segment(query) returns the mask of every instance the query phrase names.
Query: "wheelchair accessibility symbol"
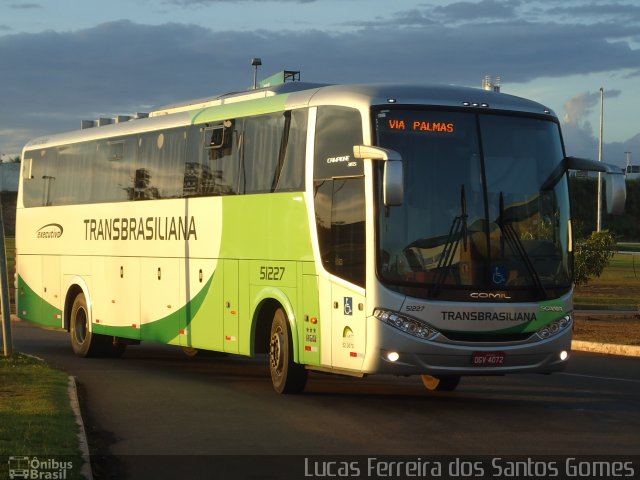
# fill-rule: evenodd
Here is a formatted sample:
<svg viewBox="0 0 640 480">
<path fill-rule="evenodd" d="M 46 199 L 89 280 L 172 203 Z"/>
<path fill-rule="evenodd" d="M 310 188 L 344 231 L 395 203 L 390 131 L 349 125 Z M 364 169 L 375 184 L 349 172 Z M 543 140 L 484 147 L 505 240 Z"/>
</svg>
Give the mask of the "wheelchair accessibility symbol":
<svg viewBox="0 0 640 480">
<path fill-rule="evenodd" d="M 344 315 L 352 315 L 353 313 L 353 301 L 352 297 L 344 297 Z"/>
<path fill-rule="evenodd" d="M 496 285 L 504 285 L 507 281 L 507 268 L 500 266 L 494 266 L 492 272 L 492 282 Z"/>
</svg>

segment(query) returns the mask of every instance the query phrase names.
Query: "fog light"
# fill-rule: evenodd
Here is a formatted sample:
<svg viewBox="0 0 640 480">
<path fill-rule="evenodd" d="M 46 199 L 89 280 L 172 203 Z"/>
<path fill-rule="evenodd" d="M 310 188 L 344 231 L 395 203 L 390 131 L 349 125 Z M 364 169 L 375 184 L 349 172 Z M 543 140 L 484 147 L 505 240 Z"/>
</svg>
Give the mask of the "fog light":
<svg viewBox="0 0 640 480">
<path fill-rule="evenodd" d="M 396 362 L 399 358 L 399 353 L 397 352 L 388 352 L 387 357 L 387 359 L 391 362 Z"/>
<path fill-rule="evenodd" d="M 562 361 L 565 361 L 568 357 L 569 355 L 567 351 L 562 351 L 559 356 Z"/>
</svg>

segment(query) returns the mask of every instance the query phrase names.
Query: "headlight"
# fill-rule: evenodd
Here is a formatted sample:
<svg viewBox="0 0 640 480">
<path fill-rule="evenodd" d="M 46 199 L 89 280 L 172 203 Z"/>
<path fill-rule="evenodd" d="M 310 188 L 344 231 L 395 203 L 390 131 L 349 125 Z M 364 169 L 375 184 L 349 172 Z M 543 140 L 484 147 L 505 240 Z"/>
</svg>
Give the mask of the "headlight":
<svg viewBox="0 0 640 480">
<path fill-rule="evenodd" d="M 419 338 L 429 340 L 439 333 L 429 325 L 419 320 L 395 313 L 391 311 L 376 309 L 374 312 L 374 316 L 380 320 L 406 333 Z"/>
<path fill-rule="evenodd" d="M 572 317 L 569 315 L 567 315 L 553 322 L 537 332 L 537 335 L 542 339 L 547 339 L 556 335 L 565 330 L 572 325 Z"/>
</svg>

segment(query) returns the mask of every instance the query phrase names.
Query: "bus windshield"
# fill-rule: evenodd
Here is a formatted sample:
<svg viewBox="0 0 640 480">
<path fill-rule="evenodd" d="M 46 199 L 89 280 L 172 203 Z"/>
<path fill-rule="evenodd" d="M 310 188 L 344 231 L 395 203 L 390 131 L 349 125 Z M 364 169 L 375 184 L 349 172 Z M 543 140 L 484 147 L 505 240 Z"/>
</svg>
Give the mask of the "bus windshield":
<svg viewBox="0 0 640 480">
<path fill-rule="evenodd" d="M 555 122 L 541 117 L 448 111 L 393 109 L 376 112 L 376 133 L 379 146 L 397 151 L 403 156 L 405 193 L 402 206 L 384 207 L 379 185 L 378 232 L 378 277 L 391 288 L 426 298 L 472 300 L 479 297 L 478 292 L 503 292 L 501 299 L 525 300 L 544 299 L 570 289 L 569 237 L 569 199 L 566 179 L 562 179 L 550 190 L 542 190 L 541 186 L 564 156 L 559 127 Z M 381 169 L 376 178 L 382 179 Z"/>
</svg>

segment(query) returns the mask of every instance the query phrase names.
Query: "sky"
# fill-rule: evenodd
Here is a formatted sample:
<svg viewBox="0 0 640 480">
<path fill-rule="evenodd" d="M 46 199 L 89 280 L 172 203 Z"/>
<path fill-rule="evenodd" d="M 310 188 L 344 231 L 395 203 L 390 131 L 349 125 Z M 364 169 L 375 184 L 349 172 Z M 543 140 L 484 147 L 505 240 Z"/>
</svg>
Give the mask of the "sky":
<svg viewBox="0 0 640 480">
<path fill-rule="evenodd" d="M 252 57 L 263 59 L 258 76 L 264 78 L 283 69 L 300 70 L 302 81 L 330 83 L 396 82 L 454 84 L 480 88 L 485 75 L 500 76 L 502 92 L 530 98 L 554 110 L 561 120 L 567 154 L 598 159 L 601 95 L 603 88 L 603 161 L 624 166 L 629 151 L 632 163 L 640 164 L 640 1 L 633 0 L 346 0 L 0 0 L 0 157 L 5 160 L 20 153 L 23 145 L 34 137 L 77 129 L 81 120 L 144 112 L 170 103 L 246 89 L 253 83 Z"/>
</svg>

